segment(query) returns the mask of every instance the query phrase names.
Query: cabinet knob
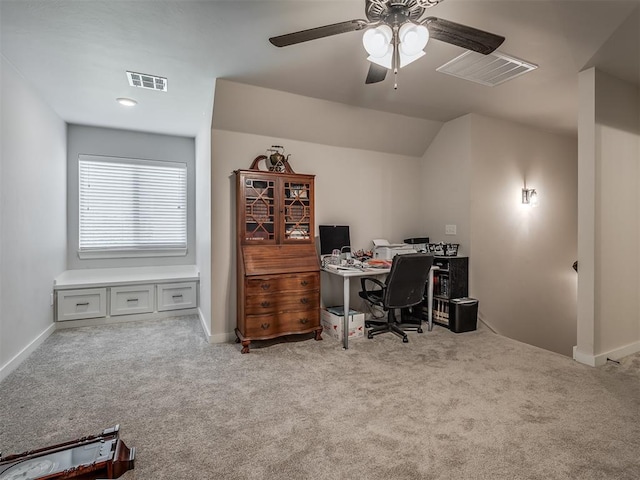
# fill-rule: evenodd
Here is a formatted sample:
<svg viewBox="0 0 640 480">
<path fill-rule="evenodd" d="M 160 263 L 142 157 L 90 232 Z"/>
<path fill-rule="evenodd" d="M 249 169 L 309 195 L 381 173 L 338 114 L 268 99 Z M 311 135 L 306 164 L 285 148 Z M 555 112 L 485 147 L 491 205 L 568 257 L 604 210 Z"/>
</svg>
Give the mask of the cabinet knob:
<svg viewBox="0 0 640 480">
<path fill-rule="evenodd" d="M 309 299 L 306 297 L 304 297 L 300 299 L 300 302 L 303 304 L 307 304 L 309 303 Z"/>
<path fill-rule="evenodd" d="M 262 289 L 265 290 L 269 289 L 270 288 L 270 284 L 268 283 L 263 283 L 261 286 Z"/>
<path fill-rule="evenodd" d="M 308 285 L 308 281 L 304 280 L 303 280 L 299 283 L 303 286 L 307 286 Z"/>
<path fill-rule="evenodd" d="M 266 330 L 270 327 L 270 323 L 263 323 L 261 326 L 262 329 Z"/>
<path fill-rule="evenodd" d="M 270 306 L 270 302 L 268 301 L 263 301 L 262 303 L 261 301 L 261 305 L 264 309 L 265 308 Z"/>
<path fill-rule="evenodd" d="M 308 323 L 309 322 L 308 318 L 305 317 L 300 319 L 300 323 L 304 325 Z"/>
</svg>

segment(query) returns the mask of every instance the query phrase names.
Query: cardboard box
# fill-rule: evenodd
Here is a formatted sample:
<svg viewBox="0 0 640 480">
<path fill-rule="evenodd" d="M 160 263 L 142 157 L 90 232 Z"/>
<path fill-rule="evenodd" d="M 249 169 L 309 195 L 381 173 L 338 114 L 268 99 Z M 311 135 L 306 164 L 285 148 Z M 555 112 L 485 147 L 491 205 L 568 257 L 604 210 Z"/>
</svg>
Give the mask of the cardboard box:
<svg viewBox="0 0 640 480">
<path fill-rule="evenodd" d="M 343 339 L 343 318 L 344 309 L 342 305 L 337 307 L 329 307 L 321 310 L 321 324 L 323 328 L 323 332 L 332 337 L 342 341 Z M 351 309 L 349 311 L 349 339 L 363 337 L 365 328 L 364 325 L 365 314 Z"/>
</svg>

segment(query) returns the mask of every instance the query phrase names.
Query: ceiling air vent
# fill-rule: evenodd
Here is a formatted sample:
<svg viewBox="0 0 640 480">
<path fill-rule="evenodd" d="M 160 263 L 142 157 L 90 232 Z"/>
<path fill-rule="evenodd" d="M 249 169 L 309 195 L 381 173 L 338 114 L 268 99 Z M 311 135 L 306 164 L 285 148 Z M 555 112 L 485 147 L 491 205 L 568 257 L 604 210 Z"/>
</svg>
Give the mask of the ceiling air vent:
<svg viewBox="0 0 640 480">
<path fill-rule="evenodd" d="M 439 72 L 447 74 L 488 86 L 495 86 L 528 72 L 537 68 L 537 65 L 510 56 L 496 50 L 489 54 L 485 55 L 472 51 L 468 51 L 450 61 L 436 69 Z"/>
<path fill-rule="evenodd" d="M 127 71 L 126 73 L 130 85 L 134 87 L 138 87 L 148 89 L 167 92 L 167 79 L 163 77 Z"/>
</svg>

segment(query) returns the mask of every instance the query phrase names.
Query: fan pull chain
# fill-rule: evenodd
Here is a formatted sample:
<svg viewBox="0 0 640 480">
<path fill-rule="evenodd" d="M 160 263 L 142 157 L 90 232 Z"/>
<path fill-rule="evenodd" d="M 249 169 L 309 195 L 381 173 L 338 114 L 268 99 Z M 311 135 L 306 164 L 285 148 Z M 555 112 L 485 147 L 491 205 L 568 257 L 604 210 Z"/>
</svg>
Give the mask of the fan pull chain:
<svg viewBox="0 0 640 480">
<path fill-rule="evenodd" d="M 396 25 L 394 25 L 393 30 L 393 66 L 392 64 L 394 75 L 394 90 L 397 90 L 398 87 L 397 82 L 399 66 L 399 44 L 398 33 L 399 27 Z"/>
</svg>

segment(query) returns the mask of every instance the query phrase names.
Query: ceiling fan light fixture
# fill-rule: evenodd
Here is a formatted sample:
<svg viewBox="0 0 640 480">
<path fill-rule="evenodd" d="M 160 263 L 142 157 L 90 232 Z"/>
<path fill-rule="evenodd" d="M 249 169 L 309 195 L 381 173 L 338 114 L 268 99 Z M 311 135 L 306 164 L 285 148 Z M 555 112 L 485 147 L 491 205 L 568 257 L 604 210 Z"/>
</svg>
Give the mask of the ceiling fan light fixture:
<svg viewBox="0 0 640 480">
<path fill-rule="evenodd" d="M 400 57 L 400 68 L 402 68 L 417 60 L 426 54 L 424 51 L 420 50 L 414 55 L 407 55 L 403 53 L 402 48 L 399 49 Z"/>
<path fill-rule="evenodd" d="M 400 45 L 399 47 L 400 53 L 410 57 L 417 55 L 426 47 L 429 39 L 429 30 L 423 25 L 417 25 L 410 22 L 406 22 L 399 28 L 399 35 Z"/>
<path fill-rule="evenodd" d="M 393 37 L 393 33 L 391 29 L 388 25 L 380 25 L 378 27 L 366 30 L 363 36 L 363 44 L 365 49 L 369 55 L 375 58 L 381 58 L 387 55 L 391 46 L 391 41 Z"/>
</svg>

